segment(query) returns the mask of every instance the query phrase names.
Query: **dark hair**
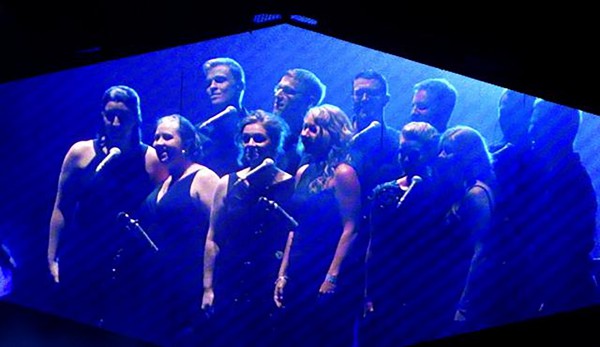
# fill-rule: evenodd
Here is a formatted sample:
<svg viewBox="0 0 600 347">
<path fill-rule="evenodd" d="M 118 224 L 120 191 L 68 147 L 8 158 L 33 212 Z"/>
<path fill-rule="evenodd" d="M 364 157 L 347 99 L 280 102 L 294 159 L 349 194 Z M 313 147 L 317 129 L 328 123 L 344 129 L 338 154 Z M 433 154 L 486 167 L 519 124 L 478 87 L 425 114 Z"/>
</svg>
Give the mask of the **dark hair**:
<svg viewBox="0 0 600 347">
<path fill-rule="evenodd" d="M 579 129 L 582 119 L 582 113 L 580 110 L 563 105 L 548 101 L 541 98 L 537 98 L 534 103 L 534 109 L 542 109 L 543 120 L 538 120 L 539 124 L 538 126 L 549 129 L 552 129 L 552 136 L 554 136 L 562 139 L 564 144 L 573 145 Z"/>
<path fill-rule="evenodd" d="M 275 146 L 272 155 L 277 157 L 283 154 L 283 146 L 285 139 L 289 136 L 290 132 L 289 126 L 283 118 L 261 109 L 251 111 L 238 123 L 238 132 L 236 138 L 236 142 L 239 149 L 238 163 L 243 165 L 243 146 L 241 138 L 242 133 L 245 127 L 248 125 L 257 123 L 262 125 L 266 132 L 270 140 Z"/>
<path fill-rule="evenodd" d="M 119 85 L 108 88 L 104 93 L 101 103 L 101 109 L 104 110 L 104 107 L 111 101 L 120 102 L 126 105 L 130 111 L 135 113 L 138 125 L 142 123 L 142 116 L 140 104 L 140 99 L 138 94 L 135 90 L 130 87 L 123 85 Z"/>
<path fill-rule="evenodd" d="M 133 88 L 123 85 L 116 85 L 108 88 L 104 93 L 101 100 L 101 107 L 102 113 L 108 103 L 112 101 L 115 102 L 120 102 L 126 105 L 128 109 L 136 115 L 136 124 L 139 130 L 132 132 L 132 142 L 137 142 L 141 141 L 141 131 L 140 126 L 142 123 L 142 116 L 140 102 L 140 98 L 137 92 Z M 101 126 L 97 136 L 101 140 L 105 140 L 105 135 L 104 126 Z M 102 115 L 100 119 L 102 125 Z"/>
<path fill-rule="evenodd" d="M 196 127 L 185 117 L 179 114 L 173 114 L 171 115 L 163 116 L 157 120 L 157 125 L 161 123 L 167 119 L 174 119 L 178 121 L 178 128 L 177 130 L 182 141 L 183 147 L 187 154 L 190 159 L 195 162 L 202 162 L 203 154 L 200 137 Z"/>
<path fill-rule="evenodd" d="M 370 69 L 369 69 L 358 73 L 354 78 L 352 82 L 352 83 L 359 78 L 373 80 L 377 80 L 382 88 L 382 90 L 384 94 L 388 94 L 388 83 L 386 78 L 380 73 L 374 70 Z M 354 85 L 352 85 L 353 89 Z"/>
</svg>

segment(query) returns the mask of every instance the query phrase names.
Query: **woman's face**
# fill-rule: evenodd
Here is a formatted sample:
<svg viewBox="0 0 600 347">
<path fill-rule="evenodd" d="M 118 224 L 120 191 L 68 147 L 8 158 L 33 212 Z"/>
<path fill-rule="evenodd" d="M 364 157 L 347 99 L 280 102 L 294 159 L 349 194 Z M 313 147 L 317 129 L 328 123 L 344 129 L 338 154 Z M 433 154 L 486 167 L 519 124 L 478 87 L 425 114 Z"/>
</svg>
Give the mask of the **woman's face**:
<svg viewBox="0 0 600 347">
<path fill-rule="evenodd" d="M 274 156 L 274 145 L 268 135 L 266 130 L 262 124 L 258 123 L 253 123 L 245 126 L 242 131 L 243 160 L 247 165 L 254 166 L 259 165 L 265 158 Z"/>
<path fill-rule="evenodd" d="M 137 117 L 135 113 L 130 110 L 124 103 L 117 101 L 109 101 L 105 106 L 102 115 L 103 120 L 107 136 L 112 139 L 117 140 L 126 140 L 130 138 L 132 132 L 136 126 Z"/>
<path fill-rule="evenodd" d="M 316 124 L 314 114 L 309 113 L 305 118 L 301 134 L 301 139 L 304 146 L 305 152 L 317 156 L 327 153 L 330 145 L 331 136 L 326 129 Z"/>
<path fill-rule="evenodd" d="M 457 145 L 452 137 L 442 142 L 440 147 L 440 151 L 436 160 L 435 167 L 439 178 L 446 182 L 460 182 L 462 175 L 463 168 L 461 166 L 457 149 Z"/>
<path fill-rule="evenodd" d="M 410 175 L 423 175 L 429 158 L 428 159 L 423 145 L 421 142 L 412 140 L 406 140 L 403 136 L 400 141 L 400 147 L 399 160 L 406 173 Z"/>
<path fill-rule="evenodd" d="M 179 133 L 179 124 L 177 119 L 173 118 L 167 118 L 159 123 L 155 132 L 153 146 L 156 149 L 159 160 L 163 163 L 168 164 L 179 158 L 184 157 L 184 153 L 183 142 Z"/>
</svg>

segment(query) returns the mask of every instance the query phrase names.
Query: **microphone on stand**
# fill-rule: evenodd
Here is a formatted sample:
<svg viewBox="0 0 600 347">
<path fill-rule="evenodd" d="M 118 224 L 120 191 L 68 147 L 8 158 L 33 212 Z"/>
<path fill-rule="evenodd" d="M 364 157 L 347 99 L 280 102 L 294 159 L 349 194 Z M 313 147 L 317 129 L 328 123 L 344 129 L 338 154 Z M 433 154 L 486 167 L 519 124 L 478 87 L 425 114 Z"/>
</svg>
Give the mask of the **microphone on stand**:
<svg viewBox="0 0 600 347">
<path fill-rule="evenodd" d="M 196 124 L 196 126 L 199 130 L 204 128 L 210 125 L 220 119 L 233 113 L 237 112 L 237 109 L 233 106 L 229 105 L 231 106 L 226 107 L 225 110 L 222 111 L 214 116 L 203 122 L 198 124 Z"/>
<path fill-rule="evenodd" d="M 156 245 L 149 236 L 143 229 L 139 223 L 139 221 L 130 217 L 126 212 L 120 212 L 117 216 L 118 220 L 124 223 L 125 227 L 129 230 L 133 229 L 136 232 L 142 236 L 147 242 L 154 252 L 160 251 Z"/>
<path fill-rule="evenodd" d="M 259 197 L 259 202 L 262 203 L 266 204 L 267 208 L 277 211 L 288 221 L 293 228 L 297 228 L 299 224 L 294 218 L 290 215 L 278 204 L 274 201 L 267 198 L 263 196 Z"/>
<path fill-rule="evenodd" d="M 412 190 L 416 185 L 418 183 L 422 182 L 423 179 L 420 176 L 416 175 L 412 177 L 411 182 L 407 190 L 402 196 L 399 200 L 397 205 L 396 208 L 400 208 L 401 206 L 404 202 L 406 198 Z"/>
<path fill-rule="evenodd" d="M 254 175 L 259 172 L 264 170 L 269 167 L 273 166 L 275 163 L 273 159 L 269 158 L 265 158 L 262 163 L 257 166 L 251 170 L 246 174 L 237 179 L 235 183 L 234 182 L 234 186 L 239 184 L 243 181 L 247 181 L 248 178 Z"/>
<path fill-rule="evenodd" d="M 97 167 L 96 166 L 95 173 L 96 173 L 100 172 L 109 162 L 113 160 L 120 155 L 121 155 L 121 150 L 117 147 L 111 147 L 106 157 L 101 161 Z"/>
<path fill-rule="evenodd" d="M 351 138 L 350 142 L 354 142 L 355 141 L 363 135 L 372 129 L 377 127 L 381 125 L 381 123 L 380 122 L 375 120 L 376 121 L 373 121 L 365 128 L 357 133 Z"/>
</svg>

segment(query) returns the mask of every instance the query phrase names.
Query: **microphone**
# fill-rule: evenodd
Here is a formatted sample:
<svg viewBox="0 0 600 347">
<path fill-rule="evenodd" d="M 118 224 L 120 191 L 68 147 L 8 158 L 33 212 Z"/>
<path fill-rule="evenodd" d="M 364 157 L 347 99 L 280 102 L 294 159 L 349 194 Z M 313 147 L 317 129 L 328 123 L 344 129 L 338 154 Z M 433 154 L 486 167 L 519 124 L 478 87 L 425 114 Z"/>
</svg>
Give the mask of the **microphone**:
<svg viewBox="0 0 600 347">
<path fill-rule="evenodd" d="M 259 202 L 266 204 L 268 208 L 277 211 L 283 215 L 293 228 L 297 228 L 299 224 L 294 218 L 290 215 L 278 204 L 274 201 L 267 198 L 263 196 L 259 197 Z"/>
<path fill-rule="evenodd" d="M 242 182 L 243 181 L 247 181 L 248 178 L 265 169 L 274 165 L 275 163 L 273 159 L 266 157 L 263 161 L 263 162 L 248 172 L 248 173 L 237 179 L 234 185 L 236 185 Z"/>
<path fill-rule="evenodd" d="M 129 230 L 134 229 L 138 233 L 143 236 L 152 249 L 156 252 L 159 250 L 157 246 L 143 229 L 137 220 L 132 218 L 125 212 L 120 212 L 117 216 L 118 220 L 122 221 Z"/>
<path fill-rule="evenodd" d="M 397 205 L 396 208 L 400 208 L 406 198 L 412 190 L 416 185 L 418 183 L 422 182 L 423 179 L 420 176 L 416 175 L 412 177 L 411 183 L 406 191 L 399 200 Z"/>
<path fill-rule="evenodd" d="M 229 105 L 231 106 L 228 106 L 222 111 L 214 116 L 203 122 L 196 125 L 197 129 L 202 129 L 210 125 L 221 118 L 233 113 L 238 111 L 237 110 L 234 106 Z"/>
<path fill-rule="evenodd" d="M 375 120 L 376 121 L 373 121 L 365 128 L 364 129 L 357 133 L 352 137 L 350 142 L 353 142 L 364 134 L 372 129 L 377 127 L 381 125 L 381 123 L 380 122 Z"/>
<path fill-rule="evenodd" d="M 106 157 L 101 161 L 97 167 L 96 166 L 95 173 L 96 173 L 100 172 L 104 167 L 106 165 L 115 158 L 119 156 L 121 154 L 121 150 L 117 147 L 111 147 Z"/>
</svg>

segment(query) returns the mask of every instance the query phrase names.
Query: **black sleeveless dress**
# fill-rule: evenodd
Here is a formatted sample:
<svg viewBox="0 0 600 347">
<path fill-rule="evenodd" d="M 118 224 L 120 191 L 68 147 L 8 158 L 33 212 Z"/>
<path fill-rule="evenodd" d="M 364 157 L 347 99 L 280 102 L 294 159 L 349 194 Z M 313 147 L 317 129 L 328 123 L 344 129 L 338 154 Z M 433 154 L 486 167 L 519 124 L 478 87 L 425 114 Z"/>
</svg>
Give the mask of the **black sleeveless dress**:
<svg viewBox="0 0 600 347">
<path fill-rule="evenodd" d="M 215 235 L 215 241 L 219 247 L 219 253 L 215 263 L 214 281 L 216 324 L 223 324 L 215 327 L 222 340 L 216 345 L 239 346 L 255 345 L 268 346 L 276 344 L 274 334 L 278 317 L 273 299 L 274 282 L 277 276 L 291 224 L 281 212 L 264 203 L 263 198 L 275 202 L 287 213 L 289 209 L 289 202 L 294 189 L 294 179 L 292 178 L 263 187 L 235 183 L 239 177 L 235 172 L 230 177 L 224 205 L 223 225 Z"/>
<path fill-rule="evenodd" d="M 148 146 L 141 143 L 138 149 L 123 153 L 109 162 L 96 174 L 97 165 L 105 158 L 98 141 L 94 140 L 94 146 L 97 154 L 90 163 L 78 177 L 78 181 L 71 186 L 66 186 L 64 190 L 74 190 L 76 205 L 73 216 L 67 216 L 67 225 L 60 239 L 58 254 L 60 264 L 61 286 L 68 301 L 61 312 L 72 318 L 89 324 L 104 325 L 107 315 L 121 315 L 119 300 L 131 293 L 125 293 L 115 278 L 119 275 L 116 270 L 121 250 L 126 247 L 129 240 L 116 216 L 121 212 L 131 213 L 137 210 L 146 197 L 154 189 L 154 184 L 145 169 L 145 157 Z"/>
<path fill-rule="evenodd" d="M 284 298 L 286 305 L 286 334 L 292 335 L 287 342 L 295 346 L 351 346 L 353 339 L 353 325 L 359 309 L 359 301 L 362 286 L 354 281 L 356 277 L 354 273 L 360 268 L 348 256 L 340 269 L 335 294 L 319 295 L 319 289 L 324 280 L 335 253 L 343 228 L 339 205 L 335 197 L 334 189 L 325 189 L 317 192 L 310 189 L 310 183 L 319 176 L 323 169 L 321 165 L 311 163 L 298 182 L 293 198 L 292 212 L 300 226 L 296 229 L 290 255 L 290 261 L 288 273 L 289 279 L 284 292 Z"/>
<path fill-rule="evenodd" d="M 154 251 L 148 241 L 138 235 L 134 254 L 128 254 L 135 257 L 131 262 L 137 264 L 135 271 L 129 274 L 130 278 L 136 278 L 137 285 L 136 298 L 138 302 L 139 322 L 146 322 L 138 327 L 139 334 L 163 345 L 172 345 L 176 339 L 194 324 L 198 318 L 203 289 L 202 282 L 204 246 L 209 222 L 209 214 L 201 205 L 198 199 L 191 197 L 190 192 L 193 181 L 198 171 L 178 181 L 174 182 L 161 199 L 157 200 L 159 187 L 149 194 L 138 214 L 142 226 L 158 249 Z"/>
</svg>

